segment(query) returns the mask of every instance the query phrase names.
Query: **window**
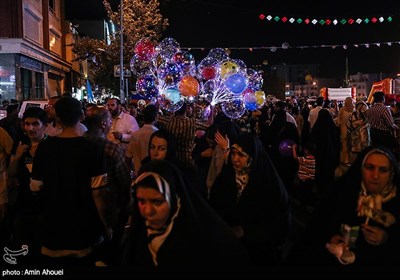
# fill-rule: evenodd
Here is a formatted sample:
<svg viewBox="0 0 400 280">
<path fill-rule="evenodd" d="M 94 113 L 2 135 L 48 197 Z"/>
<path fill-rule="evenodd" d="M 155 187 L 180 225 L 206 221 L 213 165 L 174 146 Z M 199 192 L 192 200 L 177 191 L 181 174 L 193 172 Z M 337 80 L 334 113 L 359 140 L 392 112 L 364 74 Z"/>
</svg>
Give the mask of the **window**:
<svg viewBox="0 0 400 280">
<path fill-rule="evenodd" d="M 33 98 L 36 99 L 43 99 L 44 97 L 44 77 L 43 73 L 35 72 L 35 90 Z"/>
<path fill-rule="evenodd" d="M 61 56 L 62 52 L 61 45 L 61 38 L 62 34 L 51 25 L 49 27 L 49 42 L 50 50 L 60 56 Z"/>
<path fill-rule="evenodd" d="M 24 8 L 24 22 L 23 20 L 24 28 L 24 37 L 32 41 L 37 44 L 42 45 L 42 19 L 43 19 L 39 12 L 32 6 L 27 4 Z"/>
<path fill-rule="evenodd" d="M 49 8 L 51 12 L 55 13 L 55 0 L 49 0 Z"/>
<path fill-rule="evenodd" d="M 32 80 L 32 71 L 31 71 L 27 69 L 21 69 L 21 82 L 22 86 L 21 86 L 23 98 L 24 100 L 31 99 Z"/>
</svg>

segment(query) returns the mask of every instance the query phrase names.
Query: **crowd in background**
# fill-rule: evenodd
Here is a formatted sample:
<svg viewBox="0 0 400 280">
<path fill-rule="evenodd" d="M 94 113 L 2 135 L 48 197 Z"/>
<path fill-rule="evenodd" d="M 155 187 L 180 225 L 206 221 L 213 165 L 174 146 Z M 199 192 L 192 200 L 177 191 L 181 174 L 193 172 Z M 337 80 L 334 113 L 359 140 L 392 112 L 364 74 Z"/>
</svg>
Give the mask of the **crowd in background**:
<svg viewBox="0 0 400 280">
<path fill-rule="evenodd" d="M 256 111 L 248 111 L 238 119 L 229 119 L 218 105 L 208 110 L 196 103 L 186 103 L 174 113 L 142 100 L 125 105 L 116 97 L 108 98 L 104 105 L 81 102 L 69 96 L 51 97 L 45 109 L 34 107 L 27 108 L 20 119 L 18 102 L 3 104 L 8 114 L 0 123 L 0 246 L 18 250 L 24 245 L 29 245 L 29 254 L 24 258 L 18 258 L 19 264 L 66 266 L 119 266 L 134 267 L 138 272 L 155 271 L 175 271 L 179 268 L 198 268 L 207 266 L 207 270 L 217 269 L 221 272 L 246 271 L 251 267 L 333 267 L 345 272 L 355 268 L 368 266 L 389 267 L 399 265 L 395 258 L 388 257 L 399 249 L 400 239 L 398 192 L 398 161 L 400 157 L 400 106 L 393 100 L 387 107 L 383 93 L 376 92 L 373 105 L 348 97 L 343 102 L 331 101 L 318 97 L 315 102 L 300 101 L 294 97 L 274 102 L 269 101 Z M 299 231 L 296 205 L 308 209 L 310 216 Z"/>
</svg>

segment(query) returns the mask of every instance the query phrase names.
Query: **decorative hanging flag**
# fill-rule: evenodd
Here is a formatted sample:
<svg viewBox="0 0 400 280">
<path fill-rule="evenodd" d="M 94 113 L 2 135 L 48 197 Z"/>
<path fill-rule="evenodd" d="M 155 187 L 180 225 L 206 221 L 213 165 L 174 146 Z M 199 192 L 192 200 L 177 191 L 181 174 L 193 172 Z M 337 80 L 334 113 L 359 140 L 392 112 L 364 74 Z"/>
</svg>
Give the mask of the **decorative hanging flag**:
<svg viewBox="0 0 400 280">
<path fill-rule="evenodd" d="M 355 23 L 359 24 L 364 23 L 366 24 L 371 23 L 382 23 L 387 22 L 389 23 L 393 21 L 393 17 L 391 15 L 381 16 L 359 16 L 346 18 L 334 16 L 327 18 L 320 17 L 310 18 L 303 18 L 299 16 L 287 17 L 289 16 L 267 15 L 262 13 L 257 17 L 261 20 L 265 20 L 269 22 L 274 22 L 272 21 L 286 23 L 288 22 L 294 24 L 293 23 L 311 25 L 309 24 L 315 25 L 318 23 L 323 26 L 323 25 L 330 26 L 332 22 L 334 26 L 339 24 L 346 25 L 344 24 L 352 25 Z"/>
<path fill-rule="evenodd" d="M 91 86 L 89 81 L 87 78 L 86 82 L 86 86 L 87 92 L 88 99 L 87 97 L 89 103 L 93 103 L 95 101 L 94 98 Z"/>
</svg>

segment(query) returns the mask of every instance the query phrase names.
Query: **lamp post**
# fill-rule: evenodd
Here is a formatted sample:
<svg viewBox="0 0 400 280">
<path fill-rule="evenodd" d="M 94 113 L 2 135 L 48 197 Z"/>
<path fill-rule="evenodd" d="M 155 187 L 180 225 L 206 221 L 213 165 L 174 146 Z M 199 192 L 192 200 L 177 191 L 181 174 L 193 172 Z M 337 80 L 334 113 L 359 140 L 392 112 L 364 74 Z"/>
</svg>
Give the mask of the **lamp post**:
<svg viewBox="0 0 400 280">
<path fill-rule="evenodd" d="M 123 44 L 123 0 L 120 0 L 120 97 L 121 103 L 125 103 L 124 84 L 124 73 L 123 68 L 124 70 L 123 53 L 124 49 Z"/>
</svg>

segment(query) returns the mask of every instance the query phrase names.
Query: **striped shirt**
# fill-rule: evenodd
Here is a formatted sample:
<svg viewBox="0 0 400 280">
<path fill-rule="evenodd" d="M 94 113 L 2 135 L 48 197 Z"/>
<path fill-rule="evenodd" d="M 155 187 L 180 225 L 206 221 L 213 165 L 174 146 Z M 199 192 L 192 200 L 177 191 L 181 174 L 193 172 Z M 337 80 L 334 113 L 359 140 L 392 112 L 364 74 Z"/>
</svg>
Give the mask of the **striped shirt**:
<svg viewBox="0 0 400 280">
<path fill-rule="evenodd" d="M 391 113 L 390 109 L 386 107 L 383 103 L 376 103 L 365 112 L 365 116 L 368 122 L 371 126 L 371 128 L 386 131 L 392 132 L 395 127 L 394 126 L 394 120 Z"/>
<path fill-rule="evenodd" d="M 315 159 L 313 155 L 308 155 L 304 157 L 298 157 L 299 166 L 298 171 L 298 178 L 301 180 L 308 180 L 315 179 Z"/>
<path fill-rule="evenodd" d="M 176 143 L 176 156 L 177 160 L 181 163 L 184 168 L 190 168 L 194 166 L 194 161 L 192 158 L 191 154 L 195 144 L 195 132 L 198 130 L 206 130 L 210 126 L 194 118 L 189 118 L 187 117 L 182 119 L 174 117 L 159 116 L 157 122 L 163 126 L 170 133 L 175 137 Z"/>
</svg>

